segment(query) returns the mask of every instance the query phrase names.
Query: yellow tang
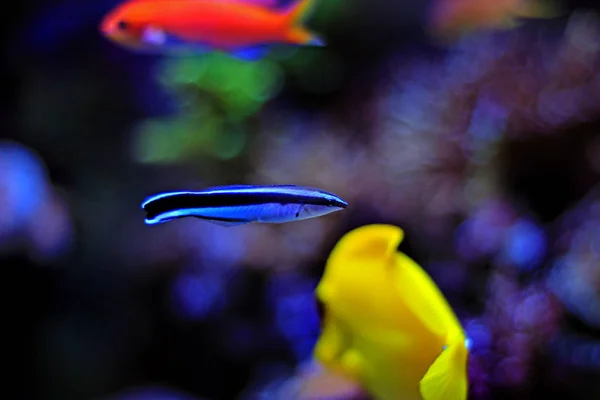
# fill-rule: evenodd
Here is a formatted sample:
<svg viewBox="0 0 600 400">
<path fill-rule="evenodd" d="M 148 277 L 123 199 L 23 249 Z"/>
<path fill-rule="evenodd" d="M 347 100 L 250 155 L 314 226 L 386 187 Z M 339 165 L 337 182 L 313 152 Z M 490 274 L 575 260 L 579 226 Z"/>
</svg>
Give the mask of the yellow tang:
<svg viewBox="0 0 600 400">
<path fill-rule="evenodd" d="M 324 305 L 323 330 L 314 350 L 315 358 L 328 368 L 358 383 L 377 399 L 388 400 L 466 400 L 468 388 L 467 362 L 470 343 L 453 311 L 432 279 L 412 260 L 396 249 L 404 237 L 403 230 L 396 226 L 375 224 L 361 227 L 346 234 L 334 248 L 328 260 L 324 274 L 316 290 L 317 299 Z"/>
</svg>

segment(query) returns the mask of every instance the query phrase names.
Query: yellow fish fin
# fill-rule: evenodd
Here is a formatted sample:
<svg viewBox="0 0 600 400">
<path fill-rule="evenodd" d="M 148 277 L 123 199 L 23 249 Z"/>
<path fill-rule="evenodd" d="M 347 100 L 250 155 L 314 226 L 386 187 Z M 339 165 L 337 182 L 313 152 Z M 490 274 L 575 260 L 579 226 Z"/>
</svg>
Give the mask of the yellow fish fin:
<svg viewBox="0 0 600 400">
<path fill-rule="evenodd" d="M 337 244 L 330 255 L 328 263 L 338 265 L 342 265 L 350 260 L 364 259 L 384 261 L 383 265 L 396 266 L 396 282 L 399 292 L 407 306 L 414 314 L 419 317 L 431 331 L 447 340 L 462 336 L 462 329 L 458 320 L 443 295 L 434 282 L 424 270 L 406 255 L 397 251 L 399 245 L 405 236 L 403 230 L 397 226 L 381 224 L 373 224 L 357 228 L 345 235 Z"/>
<path fill-rule="evenodd" d="M 512 10 L 511 14 L 517 17 L 524 18 L 531 18 L 549 19 L 558 17 L 564 14 L 564 10 L 557 1 L 549 0 L 525 0 L 520 2 Z"/>
<path fill-rule="evenodd" d="M 415 262 L 403 253 L 396 253 L 397 274 L 396 283 L 406 305 L 433 333 L 439 336 L 443 336 L 449 342 L 460 339 L 464 335 L 460 323 L 440 290 L 428 274 Z"/>
<path fill-rule="evenodd" d="M 361 361 L 355 351 L 349 347 L 351 343 L 350 338 L 350 332 L 343 322 L 333 315 L 325 315 L 322 331 L 313 351 L 314 358 L 328 368 L 341 374 L 347 378 L 356 380 L 360 374 Z"/>
<path fill-rule="evenodd" d="M 330 316 L 327 316 L 324 322 L 321 334 L 313 350 L 314 356 L 320 362 L 329 367 L 339 356 L 343 349 L 343 334 L 339 325 L 334 322 Z"/>
<path fill-rule="evenodd" d="M 332 251 L 328 260 L 328 264 L 336 264 L 343 263 L 348 260 L 365 259 L 388 260 L 393 261 L 393 256 L 404 237 L 404 233 L 402 229 L 393 225 L 377 224 L 372 224 L 357 228 L 349 232 L 341 238 Z"/>
<path fill-rule="evenodd" d="M 468 351 L 465 346 L 464 341 L 455 341 L 447 348 L 442 352 L 430 367 L 420 382 L 420 390 L 423 400 L 466 400 L 468 391 L 467 363 Z"/>
</svg>

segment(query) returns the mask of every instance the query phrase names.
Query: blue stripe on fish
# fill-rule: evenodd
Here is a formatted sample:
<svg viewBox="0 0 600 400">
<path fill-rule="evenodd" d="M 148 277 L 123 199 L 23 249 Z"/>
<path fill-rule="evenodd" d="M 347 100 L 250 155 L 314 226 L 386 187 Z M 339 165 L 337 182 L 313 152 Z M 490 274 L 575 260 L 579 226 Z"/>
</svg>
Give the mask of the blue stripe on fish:
<svg viewBox="0 0 600 400">
<path fill-rule="evenodd" d="M 195 192 L 187 191 L 162 193 L 151 197 L 142 203 L 142 207 L 147 213 L 146 224 L 154 224 L 163 223 L 177 218 L 194 217 L 227 226 L 239 225 L 251 222 L 281 223 L 321 216 L 345 208 L 348 204 L 333 193 L 314 188 L 291 185 L 271 185 L 265 186 L 243 185 L 233 185 L 214 187 Z"/>
</svg>

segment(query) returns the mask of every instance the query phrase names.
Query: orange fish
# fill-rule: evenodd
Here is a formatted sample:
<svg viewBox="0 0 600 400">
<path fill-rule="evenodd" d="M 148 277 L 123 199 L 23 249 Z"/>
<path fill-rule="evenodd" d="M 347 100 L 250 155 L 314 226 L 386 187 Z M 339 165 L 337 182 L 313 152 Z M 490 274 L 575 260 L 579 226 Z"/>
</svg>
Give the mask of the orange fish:
<svg viewBox="0 0 600 400">
<path fill-rule="evenodd" d="M 545 18 L 553 18 L 559 16 L 562 12 L 557 0 L 438 0 L 433 3 L 430 16 L 430 31 L 437 37 L 455 38 L 463 34 L 483 30 L 511 29 L 521 24 L 521 19 Z"/>
<path fill-rule="evenodd" d="M 266 52 L 269 45 L 278 44 L 324 46 L 324 41 L 301 25 L 301 21 L 313 4 L 313 0 L 299 0 L 287 8 L 281 9 L 274 8 L 274 0 L 129 0 L 110 12 L 103 20 L 100 27 L 101 33 L 111 40 L 129 49 L 170 54 L 179 54 L 202 53 L 210 51 L 223 51 L 241 59 L 250 60 L 261 58 Z"/>
</svg>

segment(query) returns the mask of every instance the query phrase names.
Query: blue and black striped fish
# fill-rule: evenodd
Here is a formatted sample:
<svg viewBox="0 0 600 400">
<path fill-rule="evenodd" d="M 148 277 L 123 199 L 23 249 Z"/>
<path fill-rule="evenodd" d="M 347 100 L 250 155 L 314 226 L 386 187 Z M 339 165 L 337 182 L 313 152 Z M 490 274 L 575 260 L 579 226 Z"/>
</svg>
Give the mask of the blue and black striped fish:
<svg viewBox="0 0 600 400">
<path fill-rule="evenodd" d="M 282 223 L 317 217 L 347 208 L 347 202 L 334 194 L 319 189 L 292 185 L 270 185 L 264 186 L 244 185 L 212 187 L 202 191 L 192 192 L 171 192 L 159 194 L 149 198 L 141 205 L 147 214 L 145 220 L 146 224 L 160 224 L 177 218 L 196 217 L 223 226 L 235 226 L 252 222 L 273 223 Z"/>
</svg>

